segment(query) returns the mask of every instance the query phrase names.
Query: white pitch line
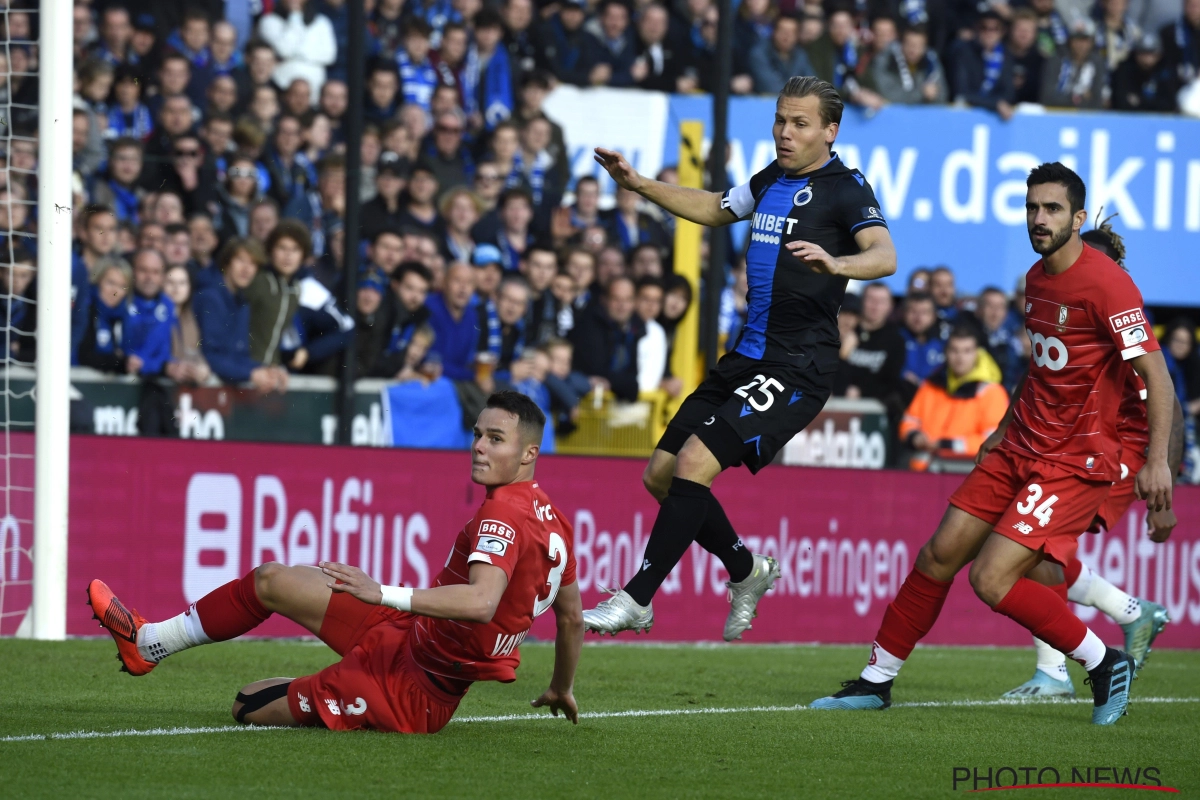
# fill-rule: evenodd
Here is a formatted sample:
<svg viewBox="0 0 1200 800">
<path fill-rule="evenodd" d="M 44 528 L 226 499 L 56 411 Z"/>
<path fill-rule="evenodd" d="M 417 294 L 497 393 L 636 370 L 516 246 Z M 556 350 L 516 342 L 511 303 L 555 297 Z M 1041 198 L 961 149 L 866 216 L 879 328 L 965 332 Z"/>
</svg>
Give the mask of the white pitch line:
<svg viewBox="0 0 1200 800">
<path fill-rule="evenodd" d="M 8 736 L 0 737 L 0 743 L 18 742 L 185 735 L 236 732 L 255 732 L 297 730 L 293 728 L 242 726 L 213 726 L 209 727 L 175 727 L 140 730 L 86 731 Z M 812 710 L 806 705 L 786 706 L 722 707 L 585 712 L 579 715 L 581 719 L 644 718 L 724 714 L 797 712 Z M 956 708 L 1089 703 L 1085 698 L 1069 700 L 1055 700 L 1033 701 L 997 699 L 991 700 L 967 700 L 896 703 L 891 708 Z M 469 716 L 453 718 L 451 723 L 475 723 L 548 720 L 554 718 L 547 714 L 520 713 L 507 715 Z M 1132 697 L 1131 704 L 1167 704 L 1200 703 L 1200 697 Z"/>
</svg>

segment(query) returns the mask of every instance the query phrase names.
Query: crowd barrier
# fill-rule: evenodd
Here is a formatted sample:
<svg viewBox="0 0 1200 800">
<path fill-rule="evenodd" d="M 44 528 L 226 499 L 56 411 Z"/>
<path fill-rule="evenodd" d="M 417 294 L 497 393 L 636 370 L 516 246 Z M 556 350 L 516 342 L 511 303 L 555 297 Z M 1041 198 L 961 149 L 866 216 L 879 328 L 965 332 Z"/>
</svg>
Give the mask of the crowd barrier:
<svg viewBox="0 0 1200 800">
<path fill-rule="evenodd" d="M 1023 105 L 1009 122 L 978 108 L 889 106 L 870 114 L 854 106 L 846 109 L 834 148 L 849 166 L 861 169 L 873 188 L 896 244 L 900 271 L 889 283 L 901 293 L 909 269 L 946 263 L 954 269 L 960 290 L 969 294 L 994 284 L 1009 292 L 1034 261 L 1025 227 L 1025 177 L 1031 168 L 1044 161 L 1061 161 L 1076 170 L 1087 184 L 1089 215 L 1120 213 L 1114 224 L 1128 244 L 1128 263 L 1148 304 L 1200 305 L 1200 281 L 1192 280 L 1190 254 L 1200 246 L 1200 119 L 1140 113 L 1046 111 L 1043 107 Z M 679 123 L 701 119 L 711 135 L 712 99 L 707 95 L 673 95 L 625 89 L 582 89 L 561 84 L 546 100 L 545 112 L 563 126 L 574 176 L 597 175 L 606 194 L 615 186 L 591 156 L 596 146 L 620 150 L 639 171 L 650 175 L 679 160 Z M 774 97 L 737 97 L 730 100 L 728 172 L 733 185 L 744 182 L 775 159 L 772 133 Z M 749 222 L 734 234 L 737 245 L 745 240 Z"/>
<path fill-rule="evenodd" d="M 99 576 L 149 619 L 169 617 L 210 590 L 269 560 L 302 565 L 329 558 L 358 565 L 383 583 L 428 587 L 448 556 L 453 540 L 481 503 L 484 492 L 469 481 L 469 456 L 462 452 L 332 448 L 297 445 L 192 442 L 76 436 L 71 445 L 68 633 L 78 635 L 97 633 L 82 594 L 88 580 Z M 961 476 L 771 466 L 755 477 L 736 469 L 718 479 L 715 492 L 750 548 L 779 558 L 784 573 L 745 640 L 753 642 L 870 642 L 885 608 L 912 567 L 919 548 L 935 528 Z M 658 507 L 641 487 L 642 461 L 558 456 L 539 462 L 539 481 L 573 528 L 580 589 L 588 607 L 603 599 L 602 588 L 621 586 L 637 568 Z M 1169 543 L 1156 546 L 1141 534 L 1142 515 L 1132 511 L 1108 533 L 1082 536 L 1080 556 L 1115 585 L 1168 606 L 1173 622 L 1159 640 L 1161 646 L 1200 648 L 1200 488 L 1179 487 L 1175 496 L 1180 525 Z M 694 544 L 655 599 L 656 622 L 650 639 L 662 641 L 719 641 L 727 608 L 724 570 Z M 1028 633 L 976 600 L 964 574 L 957 581 L 928 643 L 974 645 L 1023 645 Z M 1120 642 L 1120 629 L 1090 609 L 1078 609 L 1106 641 Z M 274 617 L 255 632 L 270 637 L 303 633 L 288 620 Z M 547 614 L 536 623 L 531 635 L 551 638 L 554 624 Z M 24 557 L 9 565 L 13 575 L 29 576 L 30 565 Z M 14 528 L 27 545 L 32 531 L 7 520 L 0 530 Z M 15 446 L 30 447 L 29 436 L 13 435 Z"/>
</svg>

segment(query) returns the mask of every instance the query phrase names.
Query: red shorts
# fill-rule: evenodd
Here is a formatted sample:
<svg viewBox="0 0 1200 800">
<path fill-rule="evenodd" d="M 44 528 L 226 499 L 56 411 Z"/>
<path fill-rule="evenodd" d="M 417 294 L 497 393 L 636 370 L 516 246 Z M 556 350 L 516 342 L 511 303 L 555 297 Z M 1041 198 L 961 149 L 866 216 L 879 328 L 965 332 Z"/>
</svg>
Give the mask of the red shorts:
<svg viewBox="0 0 1200 800">
<path fill-rule="evenodd" d="M 427 674 L 414 663 L 409 644 L 409 635 L 414 619 L 411 615 L 388 608 L 364 603 L 345 593 L 333 593 L 322 626 L 319 637 L 343 657 L 340 661 L 315 674 L 293 680 L 288 689 L 288 703 L 293 717 L 303 725 L 324 727 L 334 730 L 370 729 L 391 732 L 416 733 L 436 733 L 448 723 L 461 700 L 461 695 L 450 694 L 434 685 Z"/>
<path fill-rule="evenodd" d="M 1053 463 L 1027 457 L 997 446 L 990 452 L 948 500 L 951 504 L 993 525 L 994 531 L 1033 550 L 1043 549 L 1047 557 L 1064 566 L 1075 553 L 1076 539 L 1092 522 L 1112 485 L 1108 482 L 1086 480 Z"/>
<path fill-rule="evenodd" d="M 1135 499 L 1136 476 L 1147 461 L 1142 453 L 1128 453 L 1122 456 L 1122 479 L 1114 483 L 1105 501 L 1097 513 L 1095 523 L 1089 528 L 1089 532 L 1098 532 L 1102 529 L 1109 530 L 1124 516 Z"/>
</svg>

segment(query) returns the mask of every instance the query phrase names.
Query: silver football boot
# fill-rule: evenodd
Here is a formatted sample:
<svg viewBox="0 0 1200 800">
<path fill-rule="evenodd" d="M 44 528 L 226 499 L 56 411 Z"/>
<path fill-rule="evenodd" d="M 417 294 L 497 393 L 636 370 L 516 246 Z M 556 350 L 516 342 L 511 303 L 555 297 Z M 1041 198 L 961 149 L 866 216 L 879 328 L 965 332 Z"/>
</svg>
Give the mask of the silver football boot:
<svg viewBox="0 0 1200 800">
<path fill-rule="evenodd" d="M 745 631 L 751 629 L 753 619 L 757 616 L 756 608 L 759 601 L 772 587 L 781 574 L 780 566 L 774 558 L 754 553 L 754 566 L 749 576 L 741 582 L 727 582 L 728 596 L 731 606 L 724 629 L 723 637 L 726 642 L 740 639 Z"/>
<path fill-rule="evenodd" d="M 586 630 L 596 632 L 602 636 L 607 633 L 614 637 L 619 632 L 632 629 L 638 634 L 644 631 L 648 633 L 653 625 L 653 612 L 652 603 L 644 607 L 637 604 L 631 596 L 623 590 L 611 589 L 601 589 L 614 596 L 601 602 L 595 608 L 582 612 Z"/>
</svg>

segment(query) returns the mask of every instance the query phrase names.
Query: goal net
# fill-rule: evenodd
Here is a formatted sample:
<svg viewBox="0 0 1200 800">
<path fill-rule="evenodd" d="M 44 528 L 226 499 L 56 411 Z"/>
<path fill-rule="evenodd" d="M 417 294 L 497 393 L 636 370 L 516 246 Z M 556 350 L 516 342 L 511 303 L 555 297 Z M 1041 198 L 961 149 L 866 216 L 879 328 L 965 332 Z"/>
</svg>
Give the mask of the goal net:
<svg viewBox="0 0 1200 800">
<path fill-rule="evenodd" d="M 2 10 L 0 38 L 0 146 L 3 168 L 0 174 L 0 332 L 3 405 L 0 411 L 2 426 L 0 493 L 0 636 L 29 635 L 33 577 L 34 421 L 33 323 L 36 316 L 36 205 L 38 153 L 37 120 L 38 44 L 35 40 L 39 12 L 37 8 L 14 8 L 13 4 Z"/>
</svg>

